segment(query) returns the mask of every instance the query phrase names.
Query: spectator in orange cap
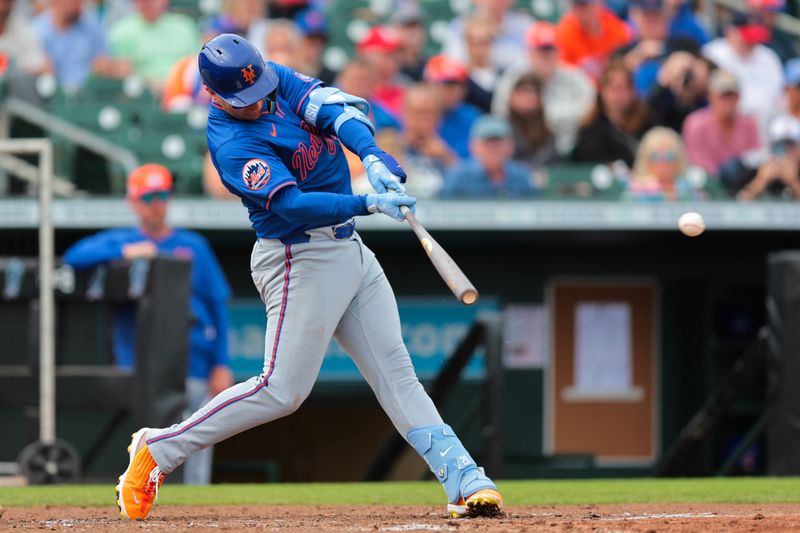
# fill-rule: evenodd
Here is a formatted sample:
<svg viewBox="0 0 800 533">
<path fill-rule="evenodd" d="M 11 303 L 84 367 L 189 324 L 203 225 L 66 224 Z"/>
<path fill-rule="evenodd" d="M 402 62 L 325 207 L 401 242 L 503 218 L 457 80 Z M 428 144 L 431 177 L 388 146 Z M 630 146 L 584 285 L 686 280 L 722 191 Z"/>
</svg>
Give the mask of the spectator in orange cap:
<svg viewBox="0 0 800 533">
<path fill-rule="evenodd" d="M 560 155 L 566 155 L 572 150 L 580 122 L 593 106 L 596 93 L 592 81 L 585 72 L 578 68 L 559 61 L 556 40 L 555 26 L 550 22 L 540 21 L 531 25 L 526 34 L 527 54 L 527 62 L 507 71 L 498 82 L 493 96 L 492 111 L 497 116 L 508 117 L 509 109 L 509 100 L 512 89 L 519 79 L 526 74 L 534 73 L 542 85 L 541 90 L 542 105 L 548 128 L 553 132 L 557 149 Z"/>
<path fill-rule="evenodd" d="M 146 164 L 134 170 L 128 178 L 127 187 L 128 202 L 138 221 L 138 227 L 110 229 L 85 238 L 72 245 L 64 254 L 64 262 L 79 270 L 122 259 L 144 259 L 162 256 L 189 259 L 192 263 L 190 308 L 194 319 L 189 340 L 189 354 L 186 385 L 187 410 L 194 413 L 213 396 L 232 385 L 233 379 L 228 363 L 228 346 L 227 341 L 228 319 L 226 303 L 230 296 L 230 288 L 208 242 L 200 235 L 194 232 L 171 227 L 167 220 L 168 205 L 173 185 L 172 175 L 167 168 L 156 164 Z M 119 305 L 114 311 L 113 339 L 115 363 L 122 368 L 133 370 L 135 364 L 136 342 L 136 307 L 134 303 Z M 184 465 L 184 483 L 203 485 L 210 483 L 212 452 L 210 447 L 208 452 L 193 454 Z"/>
<path fill-rule="evenodd" d="M 770 31 L 770 39 L 764 44 L 774 51 L 783 63 L 798 56 L 798 51 L 796 43 L 796 37 L 790 34 L 776 26 L 777 16 L 780 13 L 785 11 L 786 7 L 785 0 L 747 0 L 746 5 L 749 11 L 758 17 L 762 22 Z"/>
<path fill-rule="evenodd" d="M 443 111 L 442 119 L 439 129 L 440 135 L 461 158 L 467 158 L 469 154 L 469 131 L 473 124 L 481 115 L 480 110 L 474 106 L 465 102 L 468 80 L 468 72 L 465 66 L 459 61 L 444 55 L 436 55 L 429 60 L 424 71 L 424 80 L 434 86 L 439 94 Z"/>
<path fill-rule="evenodd" d="M 632 33 L 628 25 L 602 4 L 602 0 L 573 0 L 571 9 L 561 17 L 556 29 L 556 42 L 561 59 L 569 64 L 581 67 L 593 78 L 598 78 L 612 52 L 631 41 Z"/>
<path fill-rule="evenodd" d="M 393 28 L 386 26 L 376 26 L 371 28 L 364 38 L 358 43 L 357 48 L 358 55 L 370 63 L 377 74 L 380 81 L 373 94 L 373 98 L 397 118 L 402 115 L 402 105 L 406 80 L 400 73 L 399 53 L 400 43 L 397 33 Z"/>
</svg>

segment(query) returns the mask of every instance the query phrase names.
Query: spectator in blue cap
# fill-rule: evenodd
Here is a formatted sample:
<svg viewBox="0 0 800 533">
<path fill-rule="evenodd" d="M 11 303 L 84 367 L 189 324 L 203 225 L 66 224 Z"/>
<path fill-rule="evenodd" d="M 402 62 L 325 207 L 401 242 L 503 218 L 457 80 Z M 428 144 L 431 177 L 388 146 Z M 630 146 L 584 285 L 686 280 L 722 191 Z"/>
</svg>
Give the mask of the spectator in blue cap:
<svg viewBox="0 0 800 533">
<path fill-rule="evenodd" d="M 787 62 L 785 68 L 785 82 L 786 104 L 787 112 L 800 120 L 800 57 Z"/>
<path fill-rule="evenodd" d="M 511 126 L 506 120 L 492 115 L 483 115 L 473 126 L 470 132 L 470 151 L 471 157 L 450 168 L 446 173 L 444 185 L 440 193 L 441 198 L 513 198 L 534 196 L 536 191 L 531 183 L 530 172 L 525 165 L 511 159 L 514 149 Z"/>
</svg>

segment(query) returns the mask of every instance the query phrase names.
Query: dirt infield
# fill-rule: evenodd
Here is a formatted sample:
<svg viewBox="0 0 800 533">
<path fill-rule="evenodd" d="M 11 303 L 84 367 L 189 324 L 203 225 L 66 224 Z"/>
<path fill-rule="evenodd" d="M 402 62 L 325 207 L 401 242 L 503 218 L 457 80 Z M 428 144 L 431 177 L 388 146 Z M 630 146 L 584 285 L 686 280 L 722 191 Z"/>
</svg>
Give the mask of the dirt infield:
<svg viewBox="0 0 800 533">
<path fill-rule="evenodd" d="M 397 506 L 278 506 L 156 507 L 148 520 L 143 522 L 121 521 L 115 508 L 44 507 L 7 509 L 0 520 L 0 529 L 66 531 L 112 530 L 127 531 L 261 531 L 301 532 L 338 531 L 454 531 L 516 532 L 539 531 L 659 532 L 797 531 L 800 527 L 800 506 L 781 504 L 738 505 L 704 504 L 677 505 L 632 504 L 571 507 L 510 507 L 504 517 L 493 519 L 474 519 L 454 520 L 444 517 L 441 508 Z"/>
</svg>

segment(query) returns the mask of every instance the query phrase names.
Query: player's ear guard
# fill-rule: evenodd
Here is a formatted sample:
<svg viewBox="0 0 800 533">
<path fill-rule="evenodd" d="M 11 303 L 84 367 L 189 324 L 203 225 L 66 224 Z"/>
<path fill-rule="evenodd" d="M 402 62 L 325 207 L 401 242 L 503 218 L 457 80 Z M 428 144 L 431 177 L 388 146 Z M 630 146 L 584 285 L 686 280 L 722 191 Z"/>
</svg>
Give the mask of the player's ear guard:
<svg viewBox="0 0 800 533">
<path fill-rule="evenodd" d="M 274 113 L 277 106 L 277 90 L 278 89 L 274 90 L 267 96 L 266 103 L 267 112 L 270 114 Z"/>
<path fill-rule="evenodd" d="M 278 76 L 263 60 L 254 45 L 242 37 L 232 34 L 222 34 L 204 44 L 198 57 L 198 67 L 204 84 L 226 102 L 236 108 L 246 107 L 255 103 L 276 91 L 278 84 Z"/>
</svg>

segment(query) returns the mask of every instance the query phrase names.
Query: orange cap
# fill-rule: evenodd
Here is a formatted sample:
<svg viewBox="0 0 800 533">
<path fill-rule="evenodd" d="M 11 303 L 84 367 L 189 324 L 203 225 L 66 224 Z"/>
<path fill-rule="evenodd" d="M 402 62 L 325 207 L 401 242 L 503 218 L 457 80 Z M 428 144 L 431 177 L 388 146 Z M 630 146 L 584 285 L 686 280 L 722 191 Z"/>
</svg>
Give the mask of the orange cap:
<svg viewBox="0 0 800 533">
<path fill-rule="evenodd" d="M 425 67 L 424 72 L 424 80 L 435 83 L 452 81 L 463 82 L 468 79 L 469 74 L 464 64 L 454 58 L 440 54 L 430 58 Z"/>
<path fill-rule="evenodd" d="M 555 25 L 546 21 L 539 21 L 530 25 L 525 35 L 526 44 L 531 48 L 550 47 L 554 47 L 556 44 L 556 32 Z"/>
<path fill-rule="evenodd" d="M 168 192 L 172 190 L 173 182 L 173 178 L 170 171 L 165 167 L 159 164 L 151 164 L 143 165 L 133 170 L 129 176 L 127 182 L 127 196 L 131 199 L 137 199 L 146 194 L 154 192 Z"/>
</svg>

